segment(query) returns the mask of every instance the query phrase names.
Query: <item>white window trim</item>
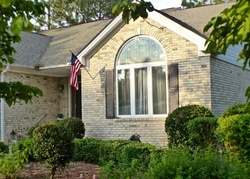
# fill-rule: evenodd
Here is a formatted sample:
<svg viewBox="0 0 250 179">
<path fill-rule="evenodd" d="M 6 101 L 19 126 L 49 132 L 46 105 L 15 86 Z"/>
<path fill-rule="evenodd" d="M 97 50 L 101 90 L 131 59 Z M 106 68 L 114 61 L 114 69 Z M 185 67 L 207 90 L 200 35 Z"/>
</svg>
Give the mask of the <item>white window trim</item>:
<svg viewBox="0 0 250 179">
<path fill-rule="evenodd" d="M 169 99 L 168 92 L 168 76 L 167 61 L 167 57 L 165 53 L 165 61 L 161 61 L 144 63 L 133 64 L 123 65 L 117 65 L 118 61 L 118 58 L 116 61 L 116 77 L 115 81 L 116 85 L 116 112 L 116 116 L 119 118 L 158 118 L 167 117 L 168 112 L 169 108 L 169 104 L 168 99 Z M 154 78 L 151 78 L 152 72 L 152 67 L 154 67 L 155 66 L 165 66 L 166 70 L 166 102 L 167 108 L 166 110 L 167 114 L 153 114 L 153 95 L 152 79 Z M 148 114 L 142 115 L 136 115 L 135 112 L 135 101 L 134 103 L 135 95 L 134 90 L 135 88 L 134 69 L 139 68 L 143 68 L 141 67 L 146 67 L 147 69 L 147 73 L 148 73 L 147 77 L 148 87 L 151 83 L 151 88 L 148 88 Z M 119 115 L 119 109 L 118 88 L 118 82 L 117 84 L 118 78 L 118 70 L 122 70 L 123 69 L 129 69 L 132 78 L 130 78 L 130 88 L 131 94 L 130 92 L 131 110 L 131 115 Z M 162 49 L 164 53 L 164 50 L 161 44 L 156 40 L 152 38 L 154 40 L 159 43 L 159 45 Z M 129 40 L 128 42 L 123 45 L 124 46 L 131 41 Z M 150 39 L 151 37 L 146 36 Z M 121 53 L 121 51 L 120 50 L 119 54 Z M 118 54 L 118 57 L 119 59 L 119 55 Z"/>
</svg>

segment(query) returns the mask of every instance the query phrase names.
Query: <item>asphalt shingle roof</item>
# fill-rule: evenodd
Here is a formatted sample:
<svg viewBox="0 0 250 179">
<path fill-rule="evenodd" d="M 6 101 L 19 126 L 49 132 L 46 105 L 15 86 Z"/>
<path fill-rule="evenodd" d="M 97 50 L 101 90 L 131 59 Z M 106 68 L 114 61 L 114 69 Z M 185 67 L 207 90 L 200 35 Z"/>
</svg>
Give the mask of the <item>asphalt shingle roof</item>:
<svg viewBox="0 0 250 179">
<path fill-rule="evenodd" d="M 23 67 L 34 68 L 33 64 L 39 63 L 39 62 L 42 57 L 46 52 L 49 47 L 52 37 L 48 36 L 46 36 L 34 33 L 30 33 L 22 32 L 21 37 L 21 42 L 19 43 L 14 43 L 13 46 L 15 48 L 16 52 L 13 57 L 14 57 L 16 61 L 15 61 L 14 65 L 18 65 L 19 67 Z"/>
<path fill-rule="evenodd" d="M 47 31 L 40 32 L 40 34 L 53 37 L 49 47 L 47 51 L 42 58 L 40 62 L 46 66 L 48 65 L 52 65 L 65 64 L 70 61 L 71 53 L 70 55 L 70 50 L 77 55 L 82 49 L 86 47 L 89 42 L 112 20 L 101 20 L 103 21 L 99 21 L 87 23 L 84 24 L 67 27 L 49 30 Z"/>
<path fill-rule="evenodd" d="M 15 64 L 18 66 L 34 68 L 34 65 L 39 64 L 42 66 L 49 66 L 67 64 L 70 60 L 71 55 L 70 50 L 77 55 L 83 49 L 112 21 L 110 20 L 102 20 L 73 26 L 43 31 L 38 33 L 34 33 L 28 34 L 24 32 L 22 34 L 22 43 L 18 44 L 13 44 L 17 52 L 15 56 L 16 60 Z M 233 3 L 224 3 L 215 5 L 199 7 L 200 8 L 182 9 L 172 9 L 162 10 L 160 13 L 173 20 L 185 27 L 193 31 L 199 35 L 206 37 L 209 33 L 203 34 L 203 28 L 212 17 L 219 15 L 220 12 L 226 8 L 232 7 Z"/>
<path fill-rule="evenodd" d="M 211 18 L 216 16 L 220 14 L 224 9 L 229 8 L 236 2 L 230 3 L 224 3 L 213 5 L 199 7 L 186 9 L 176 9 L 172 10 L 168 9 L 162 11 L 166 13 L 167 13 L 173 17 L 182 21 L 183 25 L 186 26 L 184 25 L 191 27 L 196 30 L 200 33 L 207 37 L 209 35 L 209 31 L 208 33 L 203 33 L 203 29 L 206 25 L 211 19 Z"/>
</svg>

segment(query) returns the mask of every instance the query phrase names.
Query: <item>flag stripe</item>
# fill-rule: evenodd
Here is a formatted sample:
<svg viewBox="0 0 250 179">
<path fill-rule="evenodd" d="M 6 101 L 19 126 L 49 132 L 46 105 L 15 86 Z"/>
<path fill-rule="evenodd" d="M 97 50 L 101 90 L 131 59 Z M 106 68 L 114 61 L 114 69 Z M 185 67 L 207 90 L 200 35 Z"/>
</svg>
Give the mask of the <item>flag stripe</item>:
<svg viewBox="0 0 250 179">
<path fill-rule="evenodd" d="M 77 75 L 83 65 L 82 64 L 72 52 L 71 62 L 70 73 L 70 85 L 76 90 L 78 90 L 78 86 Z"/>
</svg>

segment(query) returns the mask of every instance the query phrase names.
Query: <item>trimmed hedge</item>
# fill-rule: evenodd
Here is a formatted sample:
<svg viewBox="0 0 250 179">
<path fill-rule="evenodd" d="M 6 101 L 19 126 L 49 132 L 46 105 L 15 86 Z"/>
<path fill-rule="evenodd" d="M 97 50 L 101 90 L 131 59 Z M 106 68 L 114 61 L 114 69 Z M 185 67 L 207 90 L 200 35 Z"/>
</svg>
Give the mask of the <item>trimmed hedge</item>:
<svg viewBox="0 0 250 179">
<path fill-rule="evenodd" d="M 73 140 L 73 144 L 74 148 L 73 157 L 72 156 L 73 161 L 84 161 L 84 162 L 98 165 L 99 163 L 100 153 L 99 155 L 100 146 L 103 142 L 103 141 L 99 139 L 89 138 L 77 139 L 77 138 Z"/>
<path fill-rule="evenodd" d="M 122 151 L 123 148 L 131 143 L 131 141 L 127 140 L 107 140 L 100 145 L 99 152 L 100 157 L 99 164 L 102 165 L 106 164 L 107 162 L 112 160 L 114 163 L 118 163 L 121 159 L 121 155 Z"/>
</svg>

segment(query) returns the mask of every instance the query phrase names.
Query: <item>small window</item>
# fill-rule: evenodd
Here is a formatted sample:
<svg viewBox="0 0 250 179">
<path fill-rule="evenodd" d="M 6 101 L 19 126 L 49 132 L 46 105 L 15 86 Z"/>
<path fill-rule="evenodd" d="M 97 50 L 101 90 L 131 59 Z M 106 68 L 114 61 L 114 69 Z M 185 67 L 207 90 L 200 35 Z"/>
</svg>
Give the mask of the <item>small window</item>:
<svg viewBox="0 0 250 179">
<path fill-rule="evenodd" d="M 152 38 L 145 36 L 138 36 L 133 38 L 123 45 L 117 59 L 117 66 L 116 71 L 117 83 L 117 115 L 122 117 L 123 116 L 130 116 L 134 117 L 138 116 L 167 115 L 167 81 L 166 74 L 167 76 L 166 67 L 166 57 L 162 47 L 157 41 Z"/>
</svg>

